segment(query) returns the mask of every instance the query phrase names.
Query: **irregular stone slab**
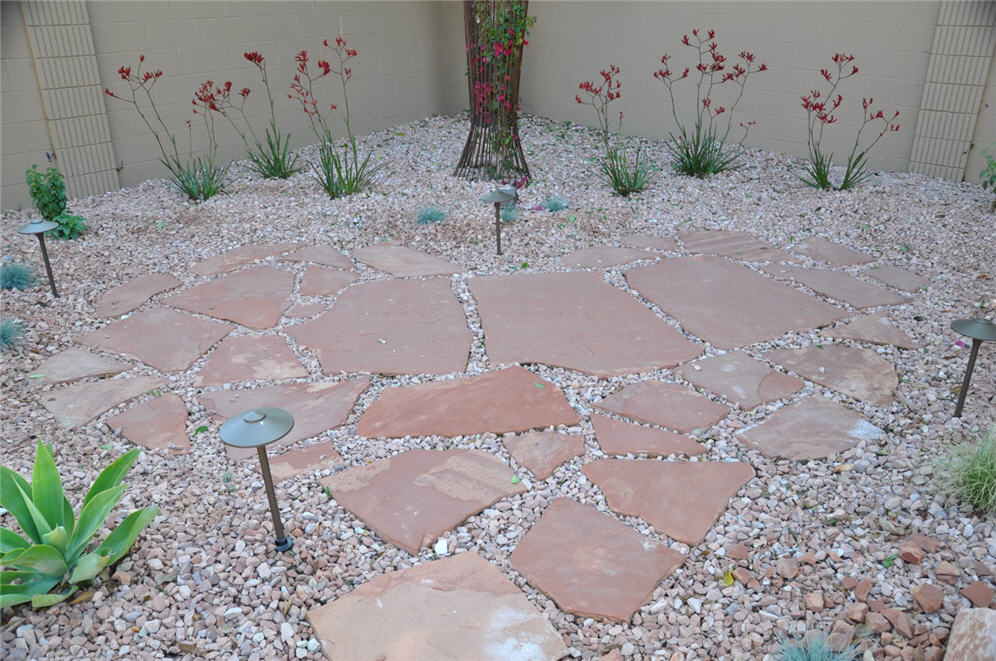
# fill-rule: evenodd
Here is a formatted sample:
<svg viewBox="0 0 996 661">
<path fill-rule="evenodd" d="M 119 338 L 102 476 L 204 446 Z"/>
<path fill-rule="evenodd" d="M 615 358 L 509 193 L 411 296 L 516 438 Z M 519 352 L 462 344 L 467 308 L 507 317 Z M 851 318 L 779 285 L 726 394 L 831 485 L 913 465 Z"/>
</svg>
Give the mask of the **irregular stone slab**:
<svg viewBox="0 0 996 661">
<path fill-rule="evenodd" d="M 948 639 L 946 652 L 944 657 L 945 661 L 976 661 L 996 659 L 996 610 L 987 608 L 966 608 L 960 610 L 956 617 Z"/>
<path fill-rule="evenodd" d="M 234 329 L 233 325 L 198 318 L 191 315 L 164 308 L 155 308 L 137 313 L 124 320 L 117 321 L 79 338 L 79 343 L 95 348 L 131 356 L 157 369 L 168 372 L 186 370 L 213 345 Z"/>
<path fill-rule="evenodd" d="M 118 431 L 132 442 L 150 449 L 165 449 L 171 454 L 187 454 L 190 450 L 190 442 L 186 431 L 188 415 L 186 404 L 180 397 L 172 393 L 166 393 L 157 396 L 109 419 L 106 424 L 113 429 Z"/>
<path fill-rule="evenodd" d="M 620 238 L 620 243 L 624 246 L 635 248 L 669 251 L 674 251 L 678 250 L 676 241 L 670 237 L 664 237 L 642 234 L 629 234 Z"/>
<path fill-rule="evenodd" d="M 727 415 L 731 410 L 726 406 L 712 401 L 692 390 L 676 383 L 664 383 L 656 381 L 642 381 L 626 386 L 621 390 L 595 404 L 598 408 L 640 421 L 686 432 L 709 427 Z"/>
<path fill-rule="evenodd" d="M 626 276 L 629 284 L 680 322 L 684 329 L 722 349 L 729 349 L 779 337 L 790 330 L 807 330 L 825 325 L 848 315 L 844 310 L 817 300 L 810 296 L 757 274 L 746 268 L 723 259 L 707 257 L 665 259 L 657 264 L 638 268 L 628 272 Z"/>
<path fill-rule="evenodd" d="M 483 276 L 469 279 L 469 288 L 476 299 L 484 331 L 488 357 L 494 363 L 538 363 L 574 369 L 601 377 L 629 374 L 672 366 L 701 354 L 701 347 L 690 342 L 631 295 L 605 284 L 599 272 Z"/>
<path fill-rule="evenodd" d="M 411 568 L 380 575 L 332 602 L 311 609 L 306 615 L 328 659 L 381 659 L 387 661 L 452 661 L 470 659 L 482 661 L 555 661 L 567 656 L 568 651 L 548 620 L 530 604 L 523 593 L 494 566 L 471 551 Z"/>
<path fill-rule="evenodd" d="M 181 285 L 182 281 L 169 274 L 151 274 L 136 278 L 109 290 L 95 302 L 95 313 L 97 317 L 111 317 L 123 315 L 138 308 L 154 295 Z"/>
<path fill-rule="evenodd" d="M 796 243 L 792 247 L 793 251 L 819 261 L 835 266 L 844 266 L 865 264 L 874 261 L 874 258 L 866 254 L 822 238 L 812 237 Z"/>
<path fill-rule="evenodd" d="M 559 466 L 573 458 L 585 453 L 584 437 L 577 434 L 562 434 L 555 432 L 533 432 L 523 436 L 502 440 L 511 455 L 520 466 L 526 468 L 539 480 L 546 480 Z"/>
<path fill-rule="evenodd" d="M 267 447 L 271 448 L 294 443 L 320 434 L 345 423 L 361 393 L 367 388 L 370 382 L 369 378 L 363 377 L 336 383 L 302 383 L 278 385 L 248 390 L 229 390 L 202 394 L 199 399 L 206 409 L 216 414 L 216 418 L 222 420 L 244 411 L 259 407 L 273 407 L 285 409 L 293 415 L 295 422 L 293 429 L 283 438 Z M 254 449 L 239 449 L 225 446 L 230 457 L 238 459 L 257 455 Z"/>
<path fill-rule="evenodd" d="M 258 266 L 240 272 L 223 276 L 170 297 L 164 301 L 170 306 L 222 319 L 230 320 L 253 329 L 265 329 L 274 327 L 290 304 L 289 298 L 294 286 L 294 274 L 267 266 Z"/>
<path fill-rule="evenodd" d="M 284 316 L 290 318 L 310 318 L 324 311 L 327 307 L 327 303 L 319 303 L 304 303 L 298 304 L 285 311 Z"/>
<path fill-rule="evenodd" d="M 156 377 L 139 376 L 130 378 L 109 379 L 92 383 L 83 383 L 44 393 L 40 397 L 41 404 L 55 417 L 58 424 L 67 428 L 83 425 L 108 410 L 120 404 L 164 385 L 164 380 Z"/>
<path fill-rule="evenodd" d="M 652 457 L 662 457 L 674 454 L 696 455 L 705 451 L 704 446 L 686 436 L 652 428 L 619 421 L 602 415 L 592 414 L 591 419 L 598 444 L 605 453 L 621 455 L 630 454 L 646 454 Z"/>
<path fill-rule="evenodd" d="M 748 427 L 737 432 L 738 438 L 768 457 L 780 457 L 788 459 L 808 459 L 823 458 L 852 447 L 861 440 L 872 441 L 881 437 L 884 432 L 856 414 L 832 401 L 809 398 L 796 405 L 781 408 L 761 423 Z"/>
<path fill-rule="evenodd" d="M 303 246 L 305 244 L 295 243 L 279 243 L 275 244 L 252 244 L 239 247 L 193 265 L 189 270 L 195 274 L 202 276 L 210 276 L 235 270 L 254 261 L 282 254 Z"/>
<path fill-rule="evenodd" d="M 406 247 L 394 245 L 373 245 L 356 250 L 353 254 L 354 258 L 372 267 L 398 277 L 417 276 L 448 275 L 461 272 L 463 268 L 439 258 Z"/>
<path fill-rule="evenodd" d="M 219 385 L 251 380 L 277 380 L 308 377 L 307 371 L 290 347 L 278 336 L 234 336 L 225 338 L 207 360 L 195 380 L 195 385 L 202 386 Z"/>
<path fill-rule="evenodd" d="M 274 481 L 279 482 L 303 473 L 313 473 L 319 470 L 331 468 L 342 463 L 342 458 L 329 442 L 319 442 L 300 449 L 290 450 L 274 457 L 269 457 L 271 472 Z"/>
<path fill-rule="evenodd" d="M 388 374 L 445 374 L 464 371 L 474 336 L 468 327 L 465 312 L 453 293 L 449 279 L 434 278 L 427 280 L 384 280 L 360 284 L 342 293 L 330 310 L 313 321 L 286 329 L 298 343 L 317 350 L 323 371 L 328 374 L 364 372 Z"/>
<path fill-rule="evenodd" d="M 359 467 L 355 467 L 321 480 L 321 484 L 329 487 L 337 503 L 354 514 L 386 540 L 414 554 L 445 532 L 504 497 L 525 492 L 524 487 L 507 464 L 497 457 L 484 451 L 457 449 L 439 451 L 415 449 Z"/>
<path fill-rule="evenodd" d="M 597 246 L 577 250 L 566 255 L 557 260 L 558 264 L 571 267 L 588 268 L 594 267 L 605 268 L 621 265 L 640 260 L 656 259 L 660 256 L 644 250 L 611 246 Z"/>
<path fill-rule="evenodd" d="M 890 265 L 879 265 L 871 267 L 863 272 L 867 275 L 888 285 L 909 292 L 916 292 L 927 287 L 931 283 L 928 279 L 906 270 Z"/>
<path fill-rule="evenodd" d="M 310 266 L 306 270 L 302 278 L 300 292 L 302 296 L 332 296 L 357 280 L 358 276 L 354 273 L 320 267 Z"/>
<path fill-rule="evenodd" d="M 714 230 L 682 232 L 679 236 L 687 251 L 695 254 L 719 255 L 750 262 L 781 261 L 793 261 L 791 257 L 783 251 L 773 248 L 750 234 L 740 231 Z"/>
<path fill-rule="evenodd" d="M 591 507 L 566 498 L 558 498 L 552 502 L 522 540 L 509 558 L 511 563 L 530 583 L 553 599 L 563 611 L 581 616 L 626 621 L 650 598 L 656 585 L 679 566 L 684 559 L 683 555 L 658 543 Z"/>
<path fill-rule="evenodd" d="M 893 345 L 903 348 L 912 349 L 918 346 L 914 341 L 891 324 L 886 317 L 873 315 L 869 315 L 858 319 L 840 327 L 835 328 L 829 331 L 831 337 L 859 340 L 884 345 Z"/>
<path fill-rule="evenodd" d="M 725 397 L 744 410 L 751 410 L 763 403 L 788 397 L 804 387 L 804 382 L 799 379 L 779 372 L 741 352 L 730 352 L 723 355 L 707 358 L 681 368 L 680 372 L 684 378 L 695 385 Z"/>
<path fill-rule="evenodd" d="M 810 269 L 787 265 L 762 266 L 762 270 L 774 276 L 795 280 L 828 297 L 843 301 L 857 308 L 863 308 L 906 303 L 910 299 L 899 294 L 859 280 L 845 273 L 820 269 Z"/>
<path fill-rule="evenodd" d="M 549 426 L 578 424 L 580 419 L 557 386 L 519 366 L 476 376 L 396 388 L 386 388 L 358 422 L 357 435 L 365 437 L 452 436 L 492 433 L 521 432 Z"/>
<path fill-rule="evenodd" d="M 682 542 L 693 545 L 700 543 L 726 507 L 729 501 L 756 473 L 749 464 L 737 462 L 664 462 L 649 460 L 600 459 L 584 466 L 583 471 L 604 493 L 609 507 L 621 514 L 642 517 L 662 533 Z"/>
<path fill-rule="evenodd" d="M 86 378 L 111 376 L 129 370 L 132 366 L 123 362 L 101 356 L 81 348 L 74 347 L 49 357 L 40 364 L 32 374 L 43 382 L 56 384 L 79 380 Z"/>
<path fill-rule="evenodd" d="M 798 349 L 784 349 L 771 351 L 764 354 L 766 359 L 817 383 L 838 390 L 858 399 L 881 405 L 890 405 L 899 382 L 893 365 L 871 350 L 854 348 L 832 343 L 822 348 L 814 346 Z"/>
<path fill-rule="evenodd" d="M 285 255 L 282 259 L 286 261 L 305 262 L 311 262 L 335 268 L 349 270 L 355 267 L 348 257 L 332 246 L 322 245 L 317 246 L 306 246 L 292 253 Z"/>
</svg>

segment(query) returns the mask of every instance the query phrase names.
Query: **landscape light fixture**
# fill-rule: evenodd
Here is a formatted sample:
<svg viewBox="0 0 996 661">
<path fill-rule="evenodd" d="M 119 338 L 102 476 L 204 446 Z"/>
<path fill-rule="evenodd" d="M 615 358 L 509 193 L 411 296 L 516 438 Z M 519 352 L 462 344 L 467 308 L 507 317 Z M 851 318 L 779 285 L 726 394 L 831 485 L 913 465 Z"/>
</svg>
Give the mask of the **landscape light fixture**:
<svg viewBox="0 0 996 661">
<path fill-rule="evenodd" d="M 996 323 L 988 319 L 980 317 L 979 318 L 954 320 L 951 324 L 951 328 L 958 333 L 972 339 L 972 345 L 965 375 L 960 389 L 954 417 L 961 417 L 962 411 L 970 384 L 971 378 L 978 352 L 983 341 L 996 341 Z"/>
<path fill-rule="evenodd" d="M 32 234 L 36 235 L 39 241 L 44 262 L 46 269 L 51 290 L 54 297 L 59 297 L 57 292 L 44 238 L 44 233 L 58 227 L 58 223 L 51 221 L 42 220 L 32 222 L 21 227 L 18 231 L 21 234 Z"/>
<path fill-rule="evenodd" d="M 481 198 L 482 202 L 493 203 L 495 208 L 496 255 L 502 255 L 501 242 L 501 226 L 500 209 L 501 205 L 513 201 L 516 196 L 515 189 L 508 187 L 504 187 L 495 189 Z"/>
</svg>

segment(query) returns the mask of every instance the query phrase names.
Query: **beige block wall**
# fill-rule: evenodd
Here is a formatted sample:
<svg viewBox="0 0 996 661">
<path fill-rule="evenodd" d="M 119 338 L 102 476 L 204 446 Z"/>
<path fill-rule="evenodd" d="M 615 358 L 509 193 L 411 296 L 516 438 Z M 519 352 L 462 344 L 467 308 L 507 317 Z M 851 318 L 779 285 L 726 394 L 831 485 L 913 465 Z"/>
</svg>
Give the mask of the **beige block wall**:
<svg viewBox="0 0 996 661">
<path fill-rule="evenodd" d="M 980 171 L 986 166 L 986 159 L 981 151 L 986 150 L 996 159 L 996 60 L 990 66 L 984 95 L 975 129 L 966 167 L 966 180 L 978 183 Z"/>
</svg>

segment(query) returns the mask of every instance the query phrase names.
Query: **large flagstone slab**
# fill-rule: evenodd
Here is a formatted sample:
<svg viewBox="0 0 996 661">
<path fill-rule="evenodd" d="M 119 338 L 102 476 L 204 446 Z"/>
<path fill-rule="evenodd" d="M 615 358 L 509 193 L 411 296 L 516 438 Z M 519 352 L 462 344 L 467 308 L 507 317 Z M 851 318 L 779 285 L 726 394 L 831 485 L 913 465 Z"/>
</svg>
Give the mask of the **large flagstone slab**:
<svg viewBox="0 0 996 661">
<path fill-rule="evenodd" d="M 532 432 L 521 436 L 503 439 L 504 444 L 519 466 L 526 468 L 539 480 L 544 480 L 551 476 L 558 467 L 573 458 L 585 453 L 584 436 L 576 434 L 563 434 L 555 432 Z"/>
<path fill-rule="evenodd" d="M 761 269 L 774 276 L 794 280 L 805 285 L 818 292 L 832 298 L 843 301 L 857 308 L 863 308 L 906 303 L 910 299 L 899 294 L 857 279 L 845 273 L 820 269 L 810 269 L 787 265 L 768 265 Z"/>
<path fill-rule="evenodd" d="M 258 266 L 243 271 L 222 276 L 212 281 L 201 284 L 168 298 L 164 302 L 170 306 L 235 322 L 253 329 L 266 329 L 275 326 L 284 312 L 290 305 L 289 297 L 294 287 L 294 274 L 267 266 Z"/>
<path fill-rule="evenodd" d="M 718 255 L 751 262 L 778 261 L 793 261 L 792 257 L 783 251 L 771 247 L 759 239 L 745 232 L 739 231 L 717 230 L 704 230 L 679 233 L 679 237 L 687 251 L 694 254 Z"/>
<path fill-rule="evenodd" d="M 629 454 L 646 454 L 652 457 L 663 457 L 673 454 L 698 455 L 705 451 L 704 446 L 686 436 L 649 427 L 619 421 L 603 415 L 591 414 L 591 420 L 598 444 L 606 454 L 624 455 Z"/>
<path fill-rule="evenodd" d="M 317 350 L 323 371 L 328 374 L 364 372 L 388 374 L 444 374 L 464 371 L 474 336 L 468 327 L 465 312 L 453 292 L 448 279 L 435 278 L 426 280 L 384 280 L 360 284 L 342 293 L 331 308 L 313 321 L 286 329 L 298 343 Z"/>
<path fill-rule="evenodd" d="M 600 273 L 591 272 L 484 276 L 471 278 L 469 287 L 477 302 L 484 332 L 487 354 L 492 363 L 538 363 L 574 369 L 602 377 L 642 372 L 675 365 L 700 354 L 701 348 L 688 340 L 631 295 L 605 284 Z"/>
<path fill-rule="evenodd" d="M 832 329 L 828 333 L 831 337 L 851 339 L 884 345 L 892 345 L 908 349 L 916 348 L 917 344 L 909 337 L 897 328 L 884 316 L 870 315 L 855 320 L 843 326 Z"/>
<path fill-rule="evenodd" d="M 252 262 L 272 256 L 276 256 L 304 246 L 299 243 L 278 243 L 274 244 L 249 244 L 230 250 L 211 258 L 197 263 L 190 267 L 190 271 L 197 275 L 204 276 L 209 276 L 232 271 Z"/>
<path fill-rule="evenodd" d="M 194 385 L 203 386 L 220 385 L 252 380 L 278 380 L 308 377 L 308 372 L 284 340 L 278 337 L 252 335 L 250 336 L 231 336 L 224 339 L 209 357 L 200 371 Z"/>
<path fill-rule="evenodd" d="M 270 448 L 294 443 L 323 433 L 345 423 L 360 395 L 369 386 L 370 378 L 362 377 L 336 383 L 300 383 L 269 386 L 257 389 L 229 390 L 200 394 L 201 403 L 219 419 L 225 419 L 241 412 L 260 407 L 270 407 L 283 408 L 292 414 L 295 423 L 293 428 L 285 437 L 269 445 Z M 254 449 L 239 449 L 225 446 L 229 456 L 239 459 L 257 455 Z"/>
<path fill-rule="evenodd" d="M 676 383 L 665 383 L 657 381 L 641 381 L 625 387 L 621 390 L 594 404 L 598 408 L 640 421 L 684 432 L 707 428 L 726 416 L 730 410 L 727 406 L 712 401 L 695 391 Z"/>
<path fill-rule="evenodd" d="M 930 283 L 930 280 L 907 270 L 891 265 L 879 265 L 871 267 L 863 272 L 867 275 L 888 285 L 909 292 L 915 292 L 927 287 Z"/>
<path fill-rule="evenodd" d="M 624 246 L 632 248 L 638 248 L 667 251 L 677 251 L 677 242 L 672 237 L 664 237 L 635 233 L 623 236 L 619 242 Z"/>
<path fill-rule="evenodd" d="M 563 611 L 580 616 L 626 621 L 649 599 L 658 583 L 678 567 L 684 559 L 683 555 L 644 536 L 620 522 L 588 506 L 566 498 L 558 498 L 551 503 L 508 558 L 513 566 L 527 581 L 553 599 Z"/>
<path fill-rule="evenodd" d="M 140 312 L 78 338 L 78 343 L 111 352 L 131 356 L 157 369 L 168 372 L 183 371 L 187 369 L 212 346 L 234 329 L 233 325 L 199 318 L 170 309 L 156 308 Z"/>
<path fill-rule="evenodd" d="M 133 279 L 124 284 L 115 287 L 109 290 L 98 299 L 95 304 L 95 314 L 99 317 L 110 317 L 119 316 L 135 310 L 156 294 L 180 286 L 183 282 L 169 274 L 150 274 Z"/>
<path fill-rule="evenodd" d="M 622 247 L 608 246 L 596 246 L 573 251 L 557 260 L 560 265 L 581 268 L 606 268 L 625 264 L 639 260 L 648 260 L 657 259 L 659 255 L 643 250 Z"/>
<path fill-rule="evenodd" d="M 368 409 L 359 422 L 356 434 L 364 437 L 457 436 L 484 433 L 521 432 L 550 426 L 579 424 L 580 419 L 557 386 L 519 366 L 476 376 L 386 389 Z"/>
<path fill-rule="evenodd" d="M 111 428 L 117 430 L 133 443 L 152 449 L 164 449 L 173 454 L 184 454 L 190 451 L 190 442 L 186 432 L 188 414 L 186 405 L 182 399 L 173 393 L 164 393 L 137 405 L 128 410 L 109 419 L 106 424 Z"/>
<path fill-rule="evenodd" d="M 373 245 L 356 250 L 353 254 L 354 258 L 372 267 L 398 277 L 444 275 L 449 275 L 461 272 L 463 268 L 440 258 L 402 246 L 392 245 Z"/>
<path fill-rule="evenodd" d="M 386 540 L 414 554 L 441 535 L 502 498 L 524 492 L 525 488 L 505 462 L 488 452 L 462 449 L 440 450 L 415 449 L 359 467 L 355 467 L 321 480 L 321 484 L 329 487 L 338 505 L 350 511 Z"/>
<path fill-rule="evenodd" d="M 825 386 L 838 390 L 858 399 L 881 405 L 891 404 L 898 382 L 898 377 L 892 364 L 873 351 L 834 344 L 823 346 L 811 346 L 799 349 L 783 349 L 766 352 L 764 357 L 774 363 L 805 378 Z"/>
<path fill-rule="evenodd" d="M 795 243 L 792 247 L 793 251 L 819 261 L 835 266 L 859 265 L 873 262 L 874 258 L 866 254 L 822 238 L 814 237 Z"/>
<path fill-rule="evenodd" d="M 39 398 L 41 403 L 55 418 L 58 424 L 67 428 L 81 426 L 108 410 L 118 405 L 164 385 L 164 380 L 156 377 L 139 376 L 128 378 L 108 379 L 91 383 L 77 384 L 41 394 Z"/>
<path fill-rule="evenodd" d="M 609 508 L 618 513 L 644 518 L 660 532 L 685 543 L 693 545 L 701 542 L 727 506 L 730 499 L 756 474 L 749 464 L 737 462 L 665 462 L 650 460 L 599 459 L 583 467 L 584 474 L 604 492 Z"/>
<path fill-rule="evenodd" d="M 294 449 L 269 458 L 271 474 L 274 481 L 279 482 L 304 473 L 313 473 L 319 470 L 332 468 L 342 463 L 342 458 L 330 442 L 318 442 L 303 448 Z"/>
<path fill-rule="evenodd" d="M 344 269 L 349 270 L 355 267 L 348 257 L 332 246 L 324 245 L 318 245 L 316 246 L 306 246 L 282 257 L 283 261 L 307 262 L 311 262 L 339 269 Z"/>
<path fill-rule="evenodd" d="M 132 368 L 130 364 L 95 354 L 85 349 L 73 347 L 45 359 L 31 374 L 46 383 L 56 384 L 79 380 L 86 378 L 112 376 Z"/>
<path fill-rule="evenodd" d="M 309 266 L 302 277 L 300 292 L 301 296 L 333 296 L 350 284 L 356 281 L 358 277 L 355 273 L 321 267 Z"/>
<path fill-rule="evenodd" d="M 338 660 L 431 661 L 555 661 L 566 656 L 568 652 L 560 636 L 550 623 L 496 567 L 473 552 L 466 552 L 411 568 L 380 575 L 332 602 L 311 609 L 306 615 L 327 658 Z"/>
<path fill-rule="evenodd" d="M 881 437 L 884 432 L 851 411 L 832 401 L 809 398 L 796 405 L 782 408 L 760 423 L 736 432 L 739 439 L 768 457 L 782 457 L 788 459 L 811 459 L 822 458 L 850 448 L 861 441 L 874 441 Z"/>
<path fill-rule="evenodd" d="M 725 397 L 744 410 L 751 410 L 764 403 L 788 397 L 804 387 L 804 382 L 797 378 L 779 372 L 741 352 L 729 352 L 722 355 L 703 359 L 682 367 L 679 371 L 685 379 L 697 386 Z"/>
<path fill-rule="evenodd" d="M 817 300 L 808 295 L 764 277 L 742 266 L 714 257 L 667 258 L 656 264 L 630 270 L 626 275 L 629 284 L 679 322 L 685 330 L 723 349 L 731 349 L 779 337 L 789 331 L 817 328 L 848 315 L 844 310 Z"/>
</svg>

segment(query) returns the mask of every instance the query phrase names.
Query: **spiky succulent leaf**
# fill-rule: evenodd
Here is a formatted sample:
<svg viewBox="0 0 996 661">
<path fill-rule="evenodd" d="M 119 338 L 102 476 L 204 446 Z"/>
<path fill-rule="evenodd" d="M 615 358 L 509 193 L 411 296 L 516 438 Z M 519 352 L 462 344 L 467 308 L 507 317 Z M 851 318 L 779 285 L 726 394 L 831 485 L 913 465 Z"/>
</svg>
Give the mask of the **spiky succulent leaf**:
<svg viewBox="0 0 996 661">
<path fill-rule="evenodd" d="M 64 509 L 63 505 L 65 498 L 59 474 L 50 451 L 42 442 L 38 440 L 32 479 L 32 501 L 45 518 L 51 528 L 63 525 Z"/>
<path fill-rule="evenodd" d="M 59 582 L 60 578 L 56 578 L 39 572 L 27 570 L 2 570 L 0 574 L 0 609 L 31 601 L 33 596 L 46 593 Z"/>
<path fill-rule="evenodd" d="M 96 494 L 82 508 L 66 552 L 67 559 L 73 564 L 96 532 L 106 519 L 110 511 L 120 499 L 125 489 L 124 485 L 118 485 Z"/>
<path fill-rule="evenodd" d="M 45 517 L 33 502 L 29 493 L 22 488 L 19 484 L 15 484 L 16 488 L 20 491 L 23 503 L 28 512 L 38 534 L 42 536 L 50 532 L 52 528 Z"/>
<path fill-rule="evenodd" d="M 104 469 L 99 475 L 84 498 L 83 503 L 84 507 L 98 494 L 120 484 L 128 470 L 140 454 L 140 449 L 133 449 L 120 457 Z"/>
<path fill-rule="evenodd" d="M 38 594 L 31 597 L 31 604 L 33 608 L 42 608 L 52 606 L 62 602 L 78 590 L 75 586 L 63 591 L 63 592 L 47 594 Z"/>
<path fill-rule="evenodd" d="M 158 513 L 158 507 L 150 505 L 150 507 L 132 512 L 117 526 L 99 546 L 95 552 L 108 557 L 108 565 L 116 562 L 127 553 L 141 532 L 154 518 Z"/>
<path fill-rule="evenodd" d="M 66 563 L 61 553 L 53 546 L 46 544 L 37 544 L 23 550 L 17 550 L 4 555 L 2 561 L 5 566 L 26 571 L 33 571 L 59 579 L 63 577 L 67 571 Z"/>
<path fill-rule="evenodd" d="M 27 549 L 31 544 L 31 542 L 15 532 L 5 527 L 0 529 L 0 554 L 5 554 L 11 551 L 19 549 Z"/>
<path fill-rule="evenodd" d="M 36 527 L 27 506 L 24 501 L 24 494 L 32 491 L 29 483 L 17 473 L 4 466 L 0 466 L 0 506 L 7 510 L 14 516 L 24 533 L 34 542 L 41 543 L 41 536 Z"/>
</svg>

